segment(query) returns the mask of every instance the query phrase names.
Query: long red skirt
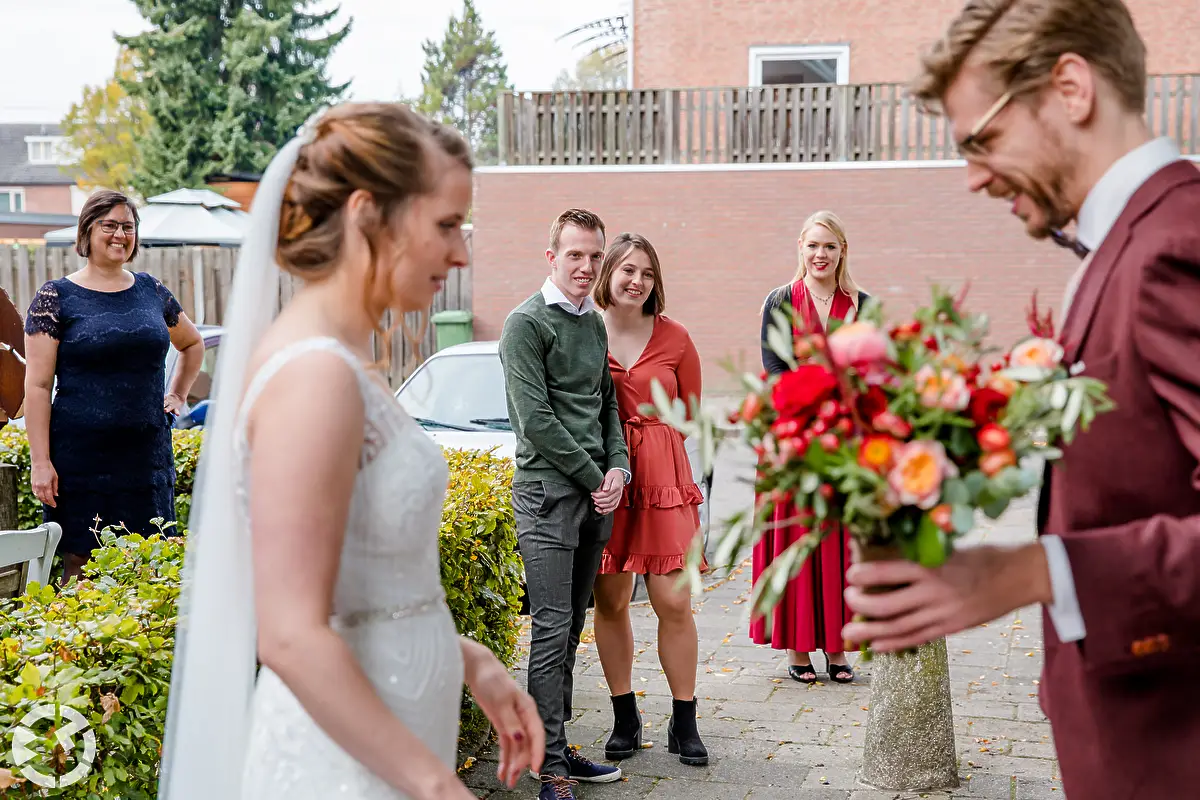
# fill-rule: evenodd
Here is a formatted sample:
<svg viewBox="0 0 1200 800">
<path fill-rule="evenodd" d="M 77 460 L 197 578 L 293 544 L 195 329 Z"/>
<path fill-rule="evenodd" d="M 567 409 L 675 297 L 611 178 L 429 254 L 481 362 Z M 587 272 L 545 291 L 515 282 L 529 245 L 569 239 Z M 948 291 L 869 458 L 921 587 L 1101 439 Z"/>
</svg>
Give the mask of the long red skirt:
<svg viewBox="0 0 1200 800">
<path fill-rule="evenodd" d="M 750 638 L 758 644 L 770 644 L 774 649 L 804 652 L 840 652 L 844 650 L 842 628 L 853 617 L 844 600 L 845 576 L 851 561 L 849 538 L 839 525 L 837 531 L 826 537 L 788 586 L 773 614 L 753 620 L 750 627 Z M 796 526 L 767 531 L 753 549 L 752 574 L 756 583 L 765 568 L 789 546 L 808 532 L 808 528 Z M 776 508 L 774 520 L 779 521 L 796 516 L 793 508 Z"/>
</svg>

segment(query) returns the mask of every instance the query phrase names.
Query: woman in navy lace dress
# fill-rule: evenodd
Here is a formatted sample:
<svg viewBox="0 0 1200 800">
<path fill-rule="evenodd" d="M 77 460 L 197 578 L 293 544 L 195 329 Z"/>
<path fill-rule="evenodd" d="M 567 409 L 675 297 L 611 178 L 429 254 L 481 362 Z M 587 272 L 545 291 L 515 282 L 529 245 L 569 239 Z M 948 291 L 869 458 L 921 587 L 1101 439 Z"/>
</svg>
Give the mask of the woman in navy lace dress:
<svg viewBox="0 0 1200 800">
<path fill-rule="evenodd" d="M 154 533 L 152 518 L 174 521 L 174 475 L 171 425 L 200 369 L 204 348 L 202 338 L 170 292 L 156 278 L 124 268 L 138 254 L 138 215 L 134 204 L 122 193 L 101 190 L 88 199 L 80 215 L 75 249 L 88 263 L 79 271 L 41 286 L 26 316 L 26 424 L 30 447 L 32 491 L 44 505 L 44 518 L 61 524 L 64 536 L 58 549 L 64 560 L 64 582 L 77 575 L 98 543 L 94 530 L 122 524 L 131 532 Z M 166 390 L 165 359 L 171 345 L 181 351 L 180 368 Z"/>
</svg>

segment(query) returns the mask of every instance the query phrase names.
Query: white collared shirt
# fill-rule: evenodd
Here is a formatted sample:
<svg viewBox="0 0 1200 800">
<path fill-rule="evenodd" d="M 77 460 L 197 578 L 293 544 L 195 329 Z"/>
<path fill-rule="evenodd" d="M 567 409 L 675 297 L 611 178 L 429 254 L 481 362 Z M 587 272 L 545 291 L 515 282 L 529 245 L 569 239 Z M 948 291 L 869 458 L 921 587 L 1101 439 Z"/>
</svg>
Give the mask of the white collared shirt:
<svg viewBox="0 0 1200 800">
<path fill-rule="evenodd" d="M 1071 277 L 1065 294 L 1061 318 L 1065 319 L 1078 287 L 1096 251 L 1107 237 L 1135 193 L 1156 173 L 1182 156 L 1174 141 L 1168 138 L 1158 138 L 1139 146 L 1114 162 L 1088 194 L 1078 214 L 1076 239 L 1091 251 Z M 1060 642 L 1081 641 L 1087 634 L 1066 549 L 1059 536 L 1047 534 L 1040 537 L 1046 555 L 1054 601 L 1047 609 Z"/>
<path fill-rule="evenodd" d="M 591 296 L 586 296 L 580 305 L 576 306 L 554 283 L 552 279 L 548 277 L 541 288 L 541 293 L 547 305 L 557 305 L 575 316 L 580 316 L 597 309 Z"/>
</svg>

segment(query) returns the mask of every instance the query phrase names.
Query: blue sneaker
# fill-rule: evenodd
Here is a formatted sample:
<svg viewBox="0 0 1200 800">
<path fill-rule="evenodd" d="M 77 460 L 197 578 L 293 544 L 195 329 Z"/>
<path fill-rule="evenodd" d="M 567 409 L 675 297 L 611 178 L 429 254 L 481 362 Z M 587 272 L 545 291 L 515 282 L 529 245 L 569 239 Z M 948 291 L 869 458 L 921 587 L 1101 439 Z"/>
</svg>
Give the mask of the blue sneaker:
<svg viewBox="0 0 1200 800">
<path fill-rule="evenodd" d="M 548 775 L 540 778 L 542 785 L 539 795 L 539 800 L 576 800 L 572 787 L 576 782 L 558 776 Z"/>
<path fill-rule="evenodd" d="M 571 780 L 584 783 L 606 783 L 618 781 L 622 778 L 622 770 L 614 766 L 596 764 L 580 754 L 574 747 L 568 747 L 566 757 Z"/>
</svg>

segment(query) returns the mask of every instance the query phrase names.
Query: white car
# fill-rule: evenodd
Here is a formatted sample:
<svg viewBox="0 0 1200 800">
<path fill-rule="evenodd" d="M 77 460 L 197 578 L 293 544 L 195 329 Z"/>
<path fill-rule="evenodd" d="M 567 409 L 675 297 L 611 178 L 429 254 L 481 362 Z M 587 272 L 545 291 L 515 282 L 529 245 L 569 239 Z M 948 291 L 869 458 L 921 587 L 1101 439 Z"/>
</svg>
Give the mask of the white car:
<svg viewBox="0 0 1200 800">
<path fill-rule="evenodd" d="M 396 397 L 405 410 L 421 424 L 431 438 L 445 448 L 466 449 L 495 449 L 498 455 L 513 458 L 515 451 L 515 436 L 509 423 L 503 370 L 498 353 L 498 341 L 463 343 L 441 350 L 422 363 L 396 392 Z M 711 491 L 711 476 L 700 475 L 698 450 L 688 441 L 688 451 L 693 473 L 705 499 L 700 509 L 701 525 L 707 543 L 709 527 L 708 499 Z"/>
</svg>

